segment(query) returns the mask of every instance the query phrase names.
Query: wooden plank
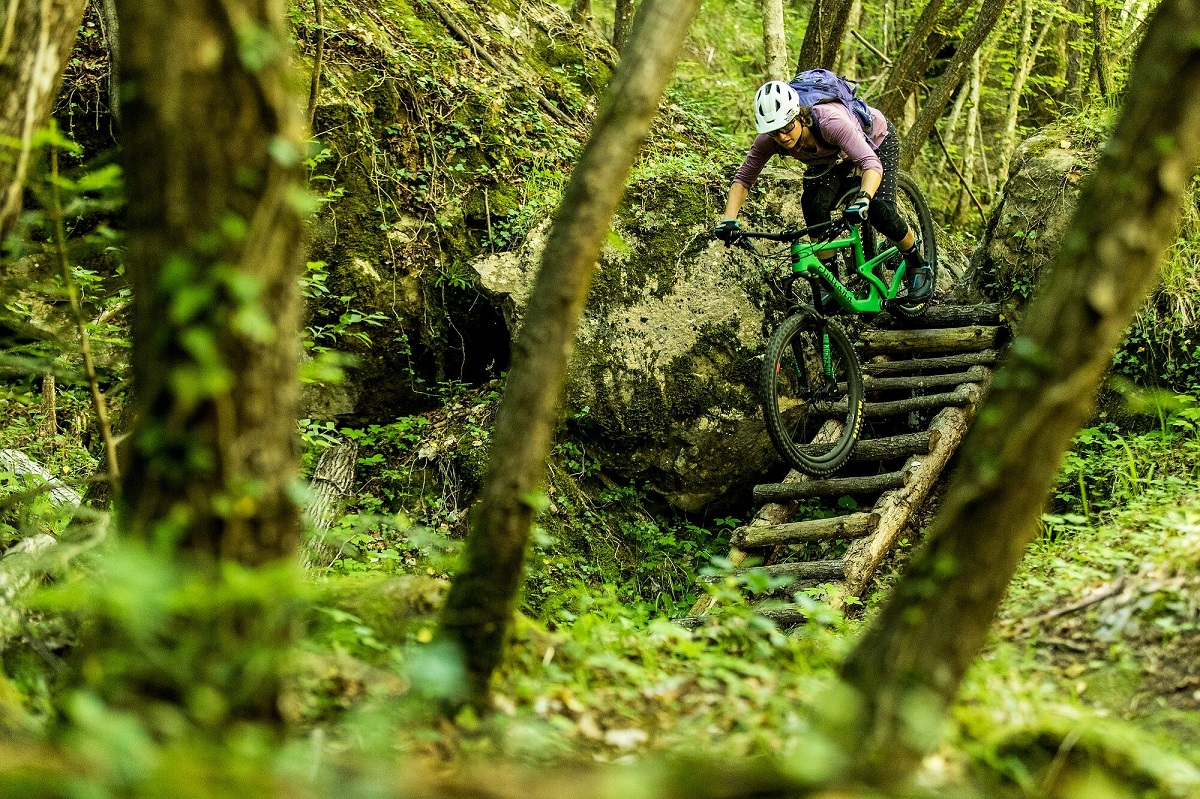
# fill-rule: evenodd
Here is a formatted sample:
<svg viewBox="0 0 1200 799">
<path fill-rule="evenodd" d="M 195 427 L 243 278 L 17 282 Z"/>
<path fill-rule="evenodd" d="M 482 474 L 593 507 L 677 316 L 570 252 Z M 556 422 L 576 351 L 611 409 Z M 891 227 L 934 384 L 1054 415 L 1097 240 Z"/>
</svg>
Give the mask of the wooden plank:
<svg viewBox="0 0 1200 799">
<path fill-rule="evenodd" d="M 973 305 L 946 305 L 930 306 L 920 319 L 912 320 L 894 316 L 888 313 L 879 314 L 873 321 L 876 326 L 892 328 L 934 328 L 970 325 L 1000 325 L 1004 320 L 1000 303 L 984 303 Z"/>
<path fill-rule="evenodd" d="M 756 503 L 779 502 L 821 496 L 840 496 L 848 494 L 860 494 L 875 493 L 902 486 L 904 482 L 905 473 L 899 471 L 864 477 L 849 477 L 786 483 L 761 484 L 754 487 L 753 496 Z"/>
<path fill-rule="evenodd" d="M 796 626 L 806 621 L 806 616 L 795 605 L 778 607 L 753 607 L 755 614 L 771 620 L 776 623 L 779 627 L 784 628 Z M 708 614 L 697 616 L 690 616 L 674 619 L 676 623 L 688 629 L 695 629 L 705 624 L 711 619 L 721 617 Z"/>
<path fill-rule="evenodd" d="M 986 379 L 990 374 L 990 370 L 985 366 L 977 365 L 963 372 L 956 372 L 944 374 L 918 375 L 899 377 L 867 377 L 864 381 L 864 388 L 867 394 L 877 394 L 885 391 L 902 390 L 924 390 L 981 381 Z"/>
<path fill-rule="evenodd" d="M 880 418 L 905 414 L 917 411 L 964 405 L 972 400 L 961 385 L 956 391 L 908 398 L 899 400 L 863 403 L 863 418 Z M 846 416 L 848 407 L 846 403 L 815 402 L 810 405 L 814 413 L 829 416 Z"/>
<path fill-rule="evenodd" d="M 852 461 L 876 461 L 927 453 L 931 445 L 931 434 L 929 430 L 920 432 L 876 439 L 860 440 L 851 456 Z"/>
<path fill-rule="evenodd" d="M 785 563 L 762 567 L 767 574 L 773 577 L 789 576 L 800 582 L 829 582 L 843 579 L 845 575 L 845 563 L 844 559 L 822 561 Z"/>
<path fill-rule="evenodd" d="M 933 372 L 970 366 L 995 364 L 1000 354 L 994 349 L 986 349 L 980 351 L 939 357 L 899 360 L 887 360 L 864 363 L 862 369 L 864 375 L 902 374 L 913 374 Z"/>
<path fill-rule="evenodd" d="M 908 476 L 905 486 L 881 495 L 873 511 L 881 516 L 873 534 L 852 544 L 845 557 L 848 595 L 862 595 L 878 566 L 891 550 L 907 526 L 913 509 L 919 507 L 925 499 L 964 436 L 975 411 L 975 403 L 962 408 L 948 408 L 937 415 L 930 425 L 932 444 L 928 454 L 910 458 L 904 470 Z M 984 389 L 976 388 L 981 399 Z"/>
<path fill-rule="evenodd" d="M 771 526 L 789 521 L 798 504 L 797 500 L 766 504 L 760 509 L 749 526 L 754 527 Z M 818 444 L 836 441 L 841 432 L 843 424 L 835 420 L 827 420 L 810 443 Z M 706 593 L 697 600 L 689 611 L 688 616 L 696 616 L 707 612 L 713 605 L 715 601 L 712 595 Z M 729 553 L 729 559 L 735 567 L 744 562 L 748 553 L 734 546 Z M 792 469 L 785 478 L 784 483 L 803 482 L 810 480 L 809 476 Z"/>
<path fill-rule="evenodd" d="M 1000 327 L 973 325 L 964 327 L 908 330 L 888 330 L 866 329 L 860 333 L 859 340 L 863 354 L 916 355 L 935 353 L 944 354 L 978 351 L 994 347 L 998 338 Z"/>
<path fill-rule="evenodd" d="M 871 534 L 879 520 L 875 513 L 859 512 L 836 517 L 813 519 L 770 526 L 752 527 L 745 526 L 737 528 L 732 535 L 732 544 L 740 548 L 756 548 L 813 541 L 861 537 Z"/>
</svg>

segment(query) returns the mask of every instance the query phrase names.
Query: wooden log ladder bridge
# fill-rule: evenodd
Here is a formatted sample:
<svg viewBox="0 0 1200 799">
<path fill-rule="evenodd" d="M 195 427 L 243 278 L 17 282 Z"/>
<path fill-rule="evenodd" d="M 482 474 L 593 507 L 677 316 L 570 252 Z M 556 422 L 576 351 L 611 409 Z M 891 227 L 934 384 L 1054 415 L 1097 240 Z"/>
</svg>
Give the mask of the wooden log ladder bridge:
<svg viewBox="0 0 1200 799">
<path fill-rule="evenodd" d="M 999 304 L 931 307 L 916 327 L 903 328 L 886 315 L 858 333 L 856 347 L 862 360 L 866 399 L 863 434 L 841 476 L 817 480 L 792 469 L 781 482 L 755 486 L 753 496 L 760 507 L 751 522 L 733 531 L 729 559 L 736 573 L 746 570 L 748 558 L 758 558 L 768 576 L 793 578 L 781 591 L 789 596 L 807 588 L 827 584 L 829 597 L 836 607 L 865 594 L 877 569 L 902 537 L 915 513 L 922 507 L 962 439 L 989 384 L 992 371 L 1008 333 Z M 855 508 L 837 516 L 792 521 L 804 500 L 853 497 L 854 501 L 837 503 Z M 774 604 L 756 610 L 784 627 L 803 622 L 803 614 L 796 606 Z M 680 622 L 692 628 L 704 623 L 716 600 L 706 593 Z M 815 438 L 839 433 L 838 424 L 830 421 Z M 810 552 L 843 553 L 821 559 L 804 559 Z"/>
</svg>

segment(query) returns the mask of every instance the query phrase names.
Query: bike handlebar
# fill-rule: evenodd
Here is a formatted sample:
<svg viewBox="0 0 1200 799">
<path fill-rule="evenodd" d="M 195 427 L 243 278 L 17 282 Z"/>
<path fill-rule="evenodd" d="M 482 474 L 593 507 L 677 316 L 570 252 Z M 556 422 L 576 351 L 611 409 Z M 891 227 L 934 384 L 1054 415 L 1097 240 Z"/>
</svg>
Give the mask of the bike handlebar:
<svg viewBox="0 0 1200 799">
<path fill-rule="evenodd" d="M 836 218 L 801 229 L 793 229 L 775 233 L 770 233 L 741 230 L 736 231 L 730 243 L 735 243 L 744 239 L 761 239 L 780 242 L 793 243 L 807 236 L 817 235 L 823 238 L 831 238 L 842 230 L 847 229 L 850 224 L 841 218 Z"/>
</svg>

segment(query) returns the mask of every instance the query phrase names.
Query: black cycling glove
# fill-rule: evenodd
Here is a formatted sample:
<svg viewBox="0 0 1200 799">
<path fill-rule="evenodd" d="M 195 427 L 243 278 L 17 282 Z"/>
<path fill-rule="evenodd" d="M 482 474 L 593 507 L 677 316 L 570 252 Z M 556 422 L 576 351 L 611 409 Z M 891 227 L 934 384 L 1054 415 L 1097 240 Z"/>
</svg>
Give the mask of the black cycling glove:
<svg viewBox="0 0 1200 799">
<path fill-rule="evenodd" d="M 740 228 L 738 221 L 735 219 L 726 219 L 716 226 L 713 231 L 714 236 L 723 241 L 728 245 L 732 240 L 735 234 Z"/>
</svg>

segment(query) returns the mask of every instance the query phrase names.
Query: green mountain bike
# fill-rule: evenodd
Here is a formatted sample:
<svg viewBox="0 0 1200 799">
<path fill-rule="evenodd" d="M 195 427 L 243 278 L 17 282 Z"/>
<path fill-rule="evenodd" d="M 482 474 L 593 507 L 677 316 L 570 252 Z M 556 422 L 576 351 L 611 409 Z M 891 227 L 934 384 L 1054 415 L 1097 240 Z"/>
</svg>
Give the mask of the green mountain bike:
<svg viewBox="0 0 1200 799">
<path fill-rule="evenodd" d="M 752 238 L 788 244 L 789 273 L 771 283 L 789 303 L 788 315 L 770 336 L 759 377 L 765 424 L 777 451 L 796 469 L 816 477 L 830 476 L 846 462 L 858 441 L 863 417 L 864 391 L 860 360 L 845 330 L 831 317 L 839 313 L 872 314 L 885 310 L 908 319 L 924 313 L 905 306 L 902 294 L 905 263 L 897 248 L 885 239 L 876 239 L 867 225 L 851 225 L 839 217 L 807 228 L 770 232 L 736 231 L 728 243 L 745 248 L 760 258 L 769 258 L 752 245 Z M 919 236 L 918 245 L 937 278 L 937 259 L 932 219 L 923 197 L 906 174 L 899 179 L 900 209 Z M 811 302 L 805 303 L 795 295 L 796 279 L 803 279 L 811 287 Z M 852 268 L 845 283 L 839 278 L 837 260 L 846 258 Z M 834 260 L 822 261 L 816 253 L 838 251 Z"/>
</svg>

